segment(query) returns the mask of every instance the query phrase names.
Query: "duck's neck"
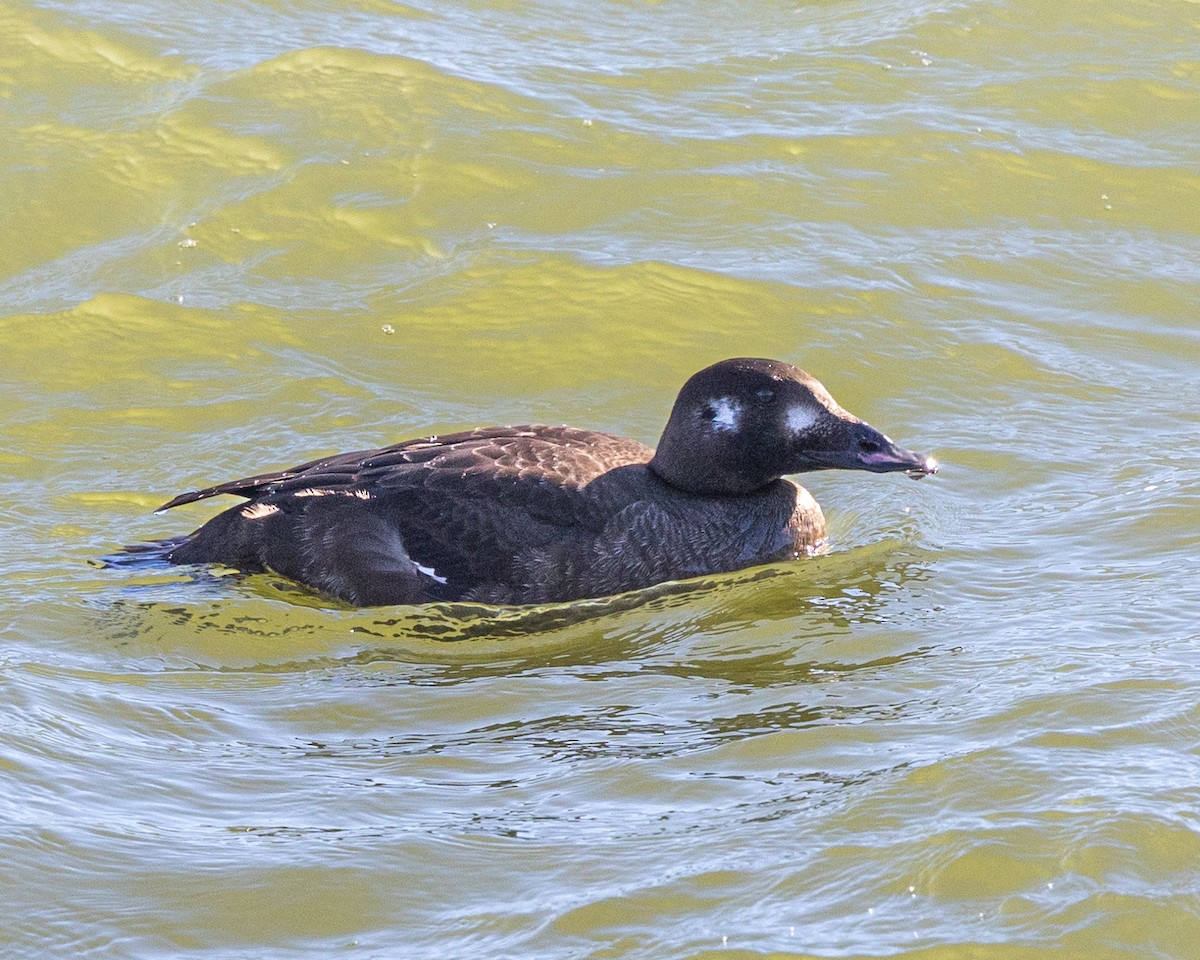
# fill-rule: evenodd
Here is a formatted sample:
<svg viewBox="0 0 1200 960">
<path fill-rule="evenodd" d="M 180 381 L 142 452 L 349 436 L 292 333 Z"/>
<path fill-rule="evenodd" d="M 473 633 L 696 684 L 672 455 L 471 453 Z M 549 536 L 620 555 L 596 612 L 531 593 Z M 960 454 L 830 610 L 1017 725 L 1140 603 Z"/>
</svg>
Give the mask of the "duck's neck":
<svg viewBox="0 0 1200 960">
<path fill-rule="evenodd" d="M 693 495 L 704 496 L 735 496 L 751 494 L 765 488 L 779 478 L 773 477 L 764 479 L 759 476 L 750 476 L 736 465 L 716 464 L 710 461 L 700 461 L 693 455 L 679 455 L 668 445 L 661 444 L 648 464 L 650 471 L 661 480 L 674 488 Z"/>
</svg>

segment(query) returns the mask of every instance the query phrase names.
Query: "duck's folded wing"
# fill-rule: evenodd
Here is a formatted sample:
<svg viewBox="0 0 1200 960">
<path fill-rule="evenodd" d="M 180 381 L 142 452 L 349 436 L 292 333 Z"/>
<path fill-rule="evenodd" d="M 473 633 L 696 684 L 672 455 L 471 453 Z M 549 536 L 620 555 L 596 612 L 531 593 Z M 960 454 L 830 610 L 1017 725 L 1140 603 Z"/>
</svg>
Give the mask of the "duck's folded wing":
<svg viewBox="0 0 1200 960">
<path fill-rule="evenodd" d="M 366 601 L 343 583 L 373 581 L 368 572 L 378 566 L 378 581 L 413 566 L 432 593 L 450 598 L 489 584 L 511 583 L 530 558 L 568 558 L 603 526 L 614 497 L 595 498 L 585 490 L 595 477 L 617 473 L 616 466 L 645 463 L 651 452 L 636 441 L 571 428 L 530 426 L 479 430 L 320 459 L 297 467 L 217 485 L 175 497 L 164 509 L 226 493 L 249 497 L 250 503 L 226 511 L 195 532 L 172 556 L 179 562 L 220 562 L 269 568 L 360 603 Z"/>
<path fill-rule="evenodd" d="M 567 427 L 529 426 L 483 428 L 454 434 L 415 439 L 378 449 L 338 454 L 310 461 L 294 467 L 231 481 L 180 494 L 158 508 L 158 512 L 227 493 L 252 499 L 268 495 L 320 491 L 336 492 L 406 487 L 413 483 L 452 484 L 454 477 L 490 475 L 499 480 L 530 479 L 546 487 L 579 487 L 612 468 L 626 463 L 645 462 L 654 452 L 638 442 L 613 435 Z"/>
</svg>

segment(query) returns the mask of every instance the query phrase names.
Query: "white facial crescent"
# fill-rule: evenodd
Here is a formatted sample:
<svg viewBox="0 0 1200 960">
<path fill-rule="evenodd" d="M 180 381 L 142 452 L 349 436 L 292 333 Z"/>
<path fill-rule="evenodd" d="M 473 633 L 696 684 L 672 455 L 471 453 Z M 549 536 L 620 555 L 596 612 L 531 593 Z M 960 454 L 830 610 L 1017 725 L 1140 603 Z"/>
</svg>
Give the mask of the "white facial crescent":
<svg viewBox="0 0 1200 960">
<path fill-rule="evenodd" d="M 729 397 L 722 397 L 712 402 L 713 415 L 711 423 L 714 430 L 723 431 L 730 431 L 739 429 L 742 410 L 741 405 L 735 400 Z"/>
<path fill-rule="evenodd" d="M 817 419 L 817 414 L 811 407 L 804 405 L 795 405 L 789 408 L 786 421 L 789 430 L 795 435 L 800 435 L 813 426 Z"/>
</svg>

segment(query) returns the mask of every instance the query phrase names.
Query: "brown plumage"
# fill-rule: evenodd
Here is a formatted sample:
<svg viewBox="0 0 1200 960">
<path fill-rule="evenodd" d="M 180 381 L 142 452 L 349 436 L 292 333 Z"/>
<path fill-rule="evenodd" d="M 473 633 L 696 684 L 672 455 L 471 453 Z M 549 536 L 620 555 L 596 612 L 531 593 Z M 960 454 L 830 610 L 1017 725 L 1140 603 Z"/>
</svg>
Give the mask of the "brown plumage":
<svg viewBox="0 0 1200 960">
<path fill-rule="evenodd" d="M 816 380 L 788 365 L 769 360 L 731 360 L 713 366 L 693 376 L 681 391 L 657 452 L 632 439 L 564 426 L 495 427 L 404 442 L 381 449 L 342 454 L 180 495 L 162 510 L 229 492 L 249 500 L 218 515 L 169 550 L 172 563 L 217 562 L 249 572 L 268 569 L 358 606 L 463 599 L 495 603 L 553 602 L 611 594 L 673 579 L 734 570 L 804 554 L 824 538 L 824 516 L 808 492 L 780 477 L 786 473 L 835 467 L 923 474 L 937 471 L 933 461 L 904 450 L 838 406 Z"/>
</svg>

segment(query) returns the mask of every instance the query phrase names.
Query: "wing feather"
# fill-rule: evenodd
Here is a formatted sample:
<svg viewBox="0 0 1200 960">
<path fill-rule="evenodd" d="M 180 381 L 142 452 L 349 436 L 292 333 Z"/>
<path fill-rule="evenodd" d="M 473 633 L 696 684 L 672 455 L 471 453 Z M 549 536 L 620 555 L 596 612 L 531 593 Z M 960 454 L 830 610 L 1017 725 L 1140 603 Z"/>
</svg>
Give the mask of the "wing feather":
<svg viewBox="0 0 1200 960">
<path fill-rule="evenodd" d="M 320 499 L 323 508 L 346 511 L 347 520 L 366 510 L 397 532 L 411 561 L 447 580 L 447 596 L 481 583 L 509 582 L 508 577 L 518 577 L 519 558 L 562 549 L 573 538 L 586 538 L 601 530 L 623 485 L 607 481 L 588 492 L 591 481 L 624 465 L 646 463 L 653 451 L 634 440 L 572 428 L 534 425 L 483 429 L 437 437 L 422 437 L 379 449 L 328 456 L 294 467 L 219 484 L 176 496 L 162 510 L 227 493 L 249 498 L 250 506 L 275 507 L 299 520 Z M 275 567 L 268 553 L 290 548 L 273 540 L 261 545 L 264 566 Z M 242 514 L 238 522 L 255 523 L 255 518 Z"/>
</svg>

